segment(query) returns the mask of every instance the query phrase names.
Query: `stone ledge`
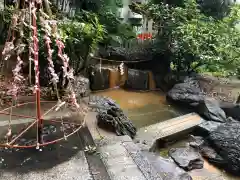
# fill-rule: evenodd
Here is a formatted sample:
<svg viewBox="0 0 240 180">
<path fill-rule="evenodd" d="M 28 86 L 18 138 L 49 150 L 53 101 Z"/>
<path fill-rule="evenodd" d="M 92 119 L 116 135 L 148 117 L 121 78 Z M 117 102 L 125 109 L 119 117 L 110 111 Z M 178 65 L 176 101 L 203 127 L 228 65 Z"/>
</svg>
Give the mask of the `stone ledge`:
<svg viewBox="0 0 240 180">
<path fill-rule="evenodd" d="M 146 178 L 148 180 L 162 180 L 161 176 L 160 175 L 155 169 L 148 159 L 142 153 L 138 146 L 132 142 L 122 142 L 123 145 L 139 168 Z"/>
<path fill-rule="evenodd" d="M 95 143 L 96 143 L 100 152 L 100 155 L 107 169 L 112 180 L 162 180 L 161 176 L 157 172 L 148 160 L 142 153 L 140 149 L 133 141 L 129 136 L 117 136 L 113 133 L 106 131 L 97 127 L 96 121 L 96 117 L 97 113 L 91 111 L 86 118 L 86 123 Z"/>
<path fill-rule="evenodd" d="M 135 139 L 136 142 L 144 144 L 147 146 L 149 150 L 153 150 L 155 148 L 157 141 L 170 136 L 175 136 L 181 133 L 188 131 L 193 128 L 202 123 L 202 119 L 198 114 L 194 113 L 190 113 L 190 114 L 185 115 L 175 118 L 166 121 L 151 125 L 150 126 L 139 129 L 139 130 Z"/>
</svg>

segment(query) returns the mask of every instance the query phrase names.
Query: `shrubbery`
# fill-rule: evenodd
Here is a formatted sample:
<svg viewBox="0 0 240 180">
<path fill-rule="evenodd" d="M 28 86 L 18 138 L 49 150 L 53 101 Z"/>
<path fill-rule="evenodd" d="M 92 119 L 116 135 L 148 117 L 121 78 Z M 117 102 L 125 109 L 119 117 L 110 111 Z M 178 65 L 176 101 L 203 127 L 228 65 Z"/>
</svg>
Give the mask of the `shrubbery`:
<svg viewBox="0 0 240 180">
<path fill-rule="evenodd" d="M 157 31 L 155 49 L 163 53 L 168 57 L 171 62 L 173 70 L 180 72 L 185 71 L 189 72 L 193 71 L 208 72 L 216 73 L 214 75 L 229 76 L 234 76 L 239 75 L 240 59 L 240 32 L 236 27 L 236 25 L 240 19 L 240 9 L 238 5 L 232 6 L 228 15 L 221 19 L 216 19 L 215 17 L 204 15 L 195 0 L 185 0 L 183 6 L 175 6 L 164 3 L 140 5 L 135 4 L 132 9 L 145 15 L 154 20 Z"/>
</svg>

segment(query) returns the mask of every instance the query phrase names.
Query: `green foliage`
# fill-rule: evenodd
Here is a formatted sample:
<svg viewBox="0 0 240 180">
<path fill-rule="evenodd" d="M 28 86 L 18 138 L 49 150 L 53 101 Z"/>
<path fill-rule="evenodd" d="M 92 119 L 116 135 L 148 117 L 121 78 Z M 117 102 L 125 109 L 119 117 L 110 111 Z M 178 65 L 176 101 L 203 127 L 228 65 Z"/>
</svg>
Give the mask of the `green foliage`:
<svg viewBox="0 0 240 180">
<path fill-rule="evenodd" d="M 196 0 L 197 4 L 198 4 L 200 9 L 205 15 L 210 16 L 216 19 L 221 19 L 226 16 L 227 16 L 230 11 L 230 5 L 234 2 L 231 0 Z M 167 4 L 174 6 L 179 6 L 183 7 L 184 5 L 185 0 L 151 0 L 151 3 L 156 4 L 164 3 Z"/>
<path fill-rule="evenodd" d="M 10 7 L 7 7 L 3 10 L 0 12 L 0 34 L 1 32 L 0 40 L 0 44 L 4 44 L 6 40 L 7 36 L 8 28 L 9 30 L 9 25 L 11 22 L 11 17 L 14 10 L 14 7 L 12 6 L 8 6 Z"/>
<path fill-rule="evenodd" d="M 90 53 L 94 53 L 98 46 L 98 45 L 103 39 L 106 34 L 106 32 L 103 25 L 100 24 L 98 19 L 96 15 L 92 13 L 86 12 L 85 11 L 85 16 L 75 15 L 74 19 L 69 20 L 65 20 L 63 21 L 59 24 L 60 34 L 62 38 L 65 43 L 66 49 L 65 47 L 65 52 L 70 56 L 71 62 L 76 72 L 82 71 L 84 67 L 85 69 L 86 62 Z"/>
<path fill-rule="evenodd" d="M 116 14 L 109 10 L 107 10 L 105 11 L 100 13 L 99 16 L 100 23 L 104 25 L 105 26 L 108 33 L 113 34 L 117 34 L 118 32 L 118 26 L 121 22 L 120 21 L 116 15 Z"/>
<path fill-rule="evenodd" d="M 126 23 L 122 23 L 116 13 L 114 13 L 109 9 L 105 11 L 104 11 L 99 14 L 99 17 L 100 23 L 104 25 L 106 29 L 107 33 L 107 36 L 105 36 L 104 40 L 102 43 L 106 45 L 106 46 L 114 44 L 118 44 L 119 45 L 123 44 L 123 42 L 135 38 L 136 34 L 133 29 L 131 25 Z"/>
<path fill-rule="evenodd" d="M 98 45 L 103 39 L 106 33 L 104 26 L 99 23 L 99 20 L 96 14 L 84 11 L 80 12 L 82 13 L 76 14 L 73 18 L 59 19 L 58 22 L 58 28 L 60 36 L 65 45 L 64 52 L 69 56 L 70 60 L 70 64 L 74 69 L 75 73 L 79 73 L 85 68 L 88 61 L 88 57 L 90 53 L 94 53 L 97 49 Z M 46 59 L 46 54 L 47 56 L 46 49 L 44 39 L 43 40 L 44 35 L 43 31 L 39 30 L 40 59 Z M 54 50 L 53 57 L 54 62 L 57 62 L 58 58 L 57 53 L 57 48 L 55 44 L 55 40 L 52 36 L 52 45 Z M 47 66 L 47 61 L 41 61 L 43 67 Z"/>
<path fill-rule="evenodd" d="M 186 0 L 182 7 L 168 5 L 164 3 L 156 4 L 149 4 L 135 7 L 136 10 L 143 13 L 154 20 L 158 31 L 156 39 L 155 50 L 164 54 L 167 55 L 172 63 L 172 67 L 178 72 L 184 71 L 190 72 L 195 70 L 202 71 L 217 72 L 223 76 L 227 76 L 236 75 L 239 71 L 238 67 L 240 67 L 240 32 L 235 26 L 239 19 L 240 13 L 240 8 L 236 5 L 232 7 L 230 13 L 226 17 L 221 20 L 217 20 L 209 16 L 204 15 L 199 8 L 195 0 Z"/>
<path fill-rule="evenodd" d="M 52 6 L 53 10 L 54 9 L 52 18 L 58 21 L 58 30 L 62 39 L 65 43 L 65 47 L 64 51 L 70 58 L 70 63 L 73 67 L 76 73 L 84 69 L 88 59 L 88 55 L 94 52 L 97 48 L 99 43 L 103 41 L 104 36 L 106 35 L 106 31 L 104 25 L 100 24 L 98 16 L 94 13 L 89 12 L 85 11 L 81 11 L 72 18 L 63 18 L 61 11 L 55 9 L 56 7 Z M 1 38 L 1 44 L 4 44 L 7 38 L 7 33 L 10 26 L 12 14 L 16 11 L 14 7 L 6 7 L 1 13 L 1 30 L 2 34 Z M 37 26 L 38 24 L 39 51 L 39 55 L 42 71 L 46 67 L 48 63 L 47 58 L 47 54 L 44 37 L 45 33 L 40 27 L 41 27 L 38 17 Z M 54 50 L 53 57 L 53 61 L 56 62 L 58 61 L 57 50 L 54 37 L 50 37 L 52 38 L 52 47 Z M 24 36 L 22 39 L 28 46 L 28 41 L 30 40 L 29 33 L 30 29 L 24 27 Z M 25 50 L 26 54 L 28 51 L 28 47 Z M 17 29 L 14 30 L 17 32 Z"/>
<path fill-rule="evenodd" d="M 55 5 L 51 3 L 51 7 L 53 15 L 51 17 L 59 22 L 58 29 L 63 40 L 65 44 L 65 52 L 70 58 L 70 62 L 74 69 L 76 73 L 77 73 L 83 70 L 87 64 L 88 59 L 90 53 L 93 53 L 97 50 L 99 43 L 104 43 L 102 44 L 109 45 L 113 41 L 118 41 L 120 45 L 123 41 L 128 40 L 134 37 L 134 34 L 131 26 L 127 24 L 122 24 L 116 13 L 118 6 L 121 6 L 120 0 L 101 0 L 97 1 L 91 0 L 81 0 L 76 2 L 76 10 L 77 12 L 74 17 L 70 17 L 66 14 L 68 13 L 64 13 Z M 0 25 L 1 25 L 0 29 L 2 34 L 1 39 L 1 43 L 4 44 L 6 40 L 7 34 L 14 8 L 10 7 L 6 7 L 1 13 L 0 16 L 1 20 Z M 47 63 L 46 57 L 47 55 L 44 39 L 44 32 L 40 29 L 38 30 L 39 38 L 39 58 L 41 59 L 42 67 L 46 67 Z M 57 49 L 55 44 L 55 40 L 52 36 L 52 48 L 55 50 L 53 54 L 53 61 L 58 62 Z M 27 44 L 29 40 L 29 33 L 30 29 L 24 29 L 24 42 Z M 39 28 L 40 26 L 40 22 L 37 22 Z M 26 53 L 28 50 L 26 47 Z"/>
</svg>

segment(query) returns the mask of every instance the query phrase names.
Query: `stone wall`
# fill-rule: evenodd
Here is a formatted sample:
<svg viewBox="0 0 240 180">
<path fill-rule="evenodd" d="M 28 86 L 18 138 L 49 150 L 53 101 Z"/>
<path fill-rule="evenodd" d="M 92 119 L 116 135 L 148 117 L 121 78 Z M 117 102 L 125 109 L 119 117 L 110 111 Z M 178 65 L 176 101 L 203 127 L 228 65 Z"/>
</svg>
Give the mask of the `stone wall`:
<svg viewBox="0 0 240 180">
<path fill-rule="evenodd" d="M 138 89 L 137 87 L 131 87 L 131 88 L 126 86 L 127 82 L 131 82 L 129 81 L 136 83 L 131 85 L 141 87 L 144 85 L 140 84 L 136 81 L 141 80 L 138 82 L 142 82 L 142 78 L 147 78 L 146 80 L 147 86 L 147 90 L 152 90 L 156 89 L 156 84 L 155 82 L 153 73 L 150 71 L 144 70 L 146 71 L 140 70 L 138 70 L 129 68 L 125 65 L 124 69 L 124 73 L 125 74 L 121 75 L 118 68 L 119 64 L 117 65 L 112 65 L 102 64 L 101 67 L 98 63 L 97 65 L 93 66 L 89 69 L 89 72 L 91 87 L 92 90 L 103 90 L 111 88 L 119 87 L 123 87 L 133 89 L 137 88 Z M 128 71 L 134 72 L 136 72 L 130 75 Z M 146 87 L 143 89 L 140 88 L 142 90 L 146 90 Z"/>
</svg>

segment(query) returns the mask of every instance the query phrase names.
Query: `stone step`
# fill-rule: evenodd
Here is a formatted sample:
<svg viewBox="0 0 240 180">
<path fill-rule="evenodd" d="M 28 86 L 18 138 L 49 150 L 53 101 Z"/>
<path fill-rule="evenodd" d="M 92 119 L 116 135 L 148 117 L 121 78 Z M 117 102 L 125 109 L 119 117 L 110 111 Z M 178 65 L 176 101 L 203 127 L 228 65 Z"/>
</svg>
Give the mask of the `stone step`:
<svg viewBox="0 0 240 180">
<path fill-rule="evenodd" d="M 118 142 L 118 143 L 101 146 L 99 149 L 100 155 L 109 173 L 111 180 L 162 180 L 162 179 L 149 162 L 144 156 L 142 156 L 140 149 L 132 142 Z"/>
<path fill-rule="evenodd" d="M 128 154 L 126 150 L 121 144 L 122 143 L 116 143 L 118 144 L 103 146 L 99 148 L 102 160 L 106 166 L 110 176 L 111 180 L 123 180 L 121 179 L 128 180 L 146 180 L 146 179 L 133 160 Z"/>
<path fill-rule="evenodd" d="M 203 120 L 202 119 L 198 114 L 194 113 L 190 113 L 190 114 L 185 115 L 175 118 L 162 122 L 145 127 L 138 130 L 137 135 L 135 139 L 136 142 L 139 142 L 144 144 L 151 150 L 155 148 L 158 139 L 159 140 L 174 135 L 178 135 L 178 134 L 189 130 L 195 127 L 200 124 Z"/>
<path fill-rule="evenodd" d="M 142 155 L 140 148 L 135 144 L 129 136 L 117 136 L 113 133 L 105 131 L 97 127 L 96 118 L 97 113 L 92 112 L 87 115 L 86 119 L 86 123 L 93 140 L 97 146 L 97 151 L 101 154 L 99 154 L 109 174 L 111 180 L 162 180 L 161 176 L 157 172 L 153 167 L 146 157 Z"/>
</svg>

